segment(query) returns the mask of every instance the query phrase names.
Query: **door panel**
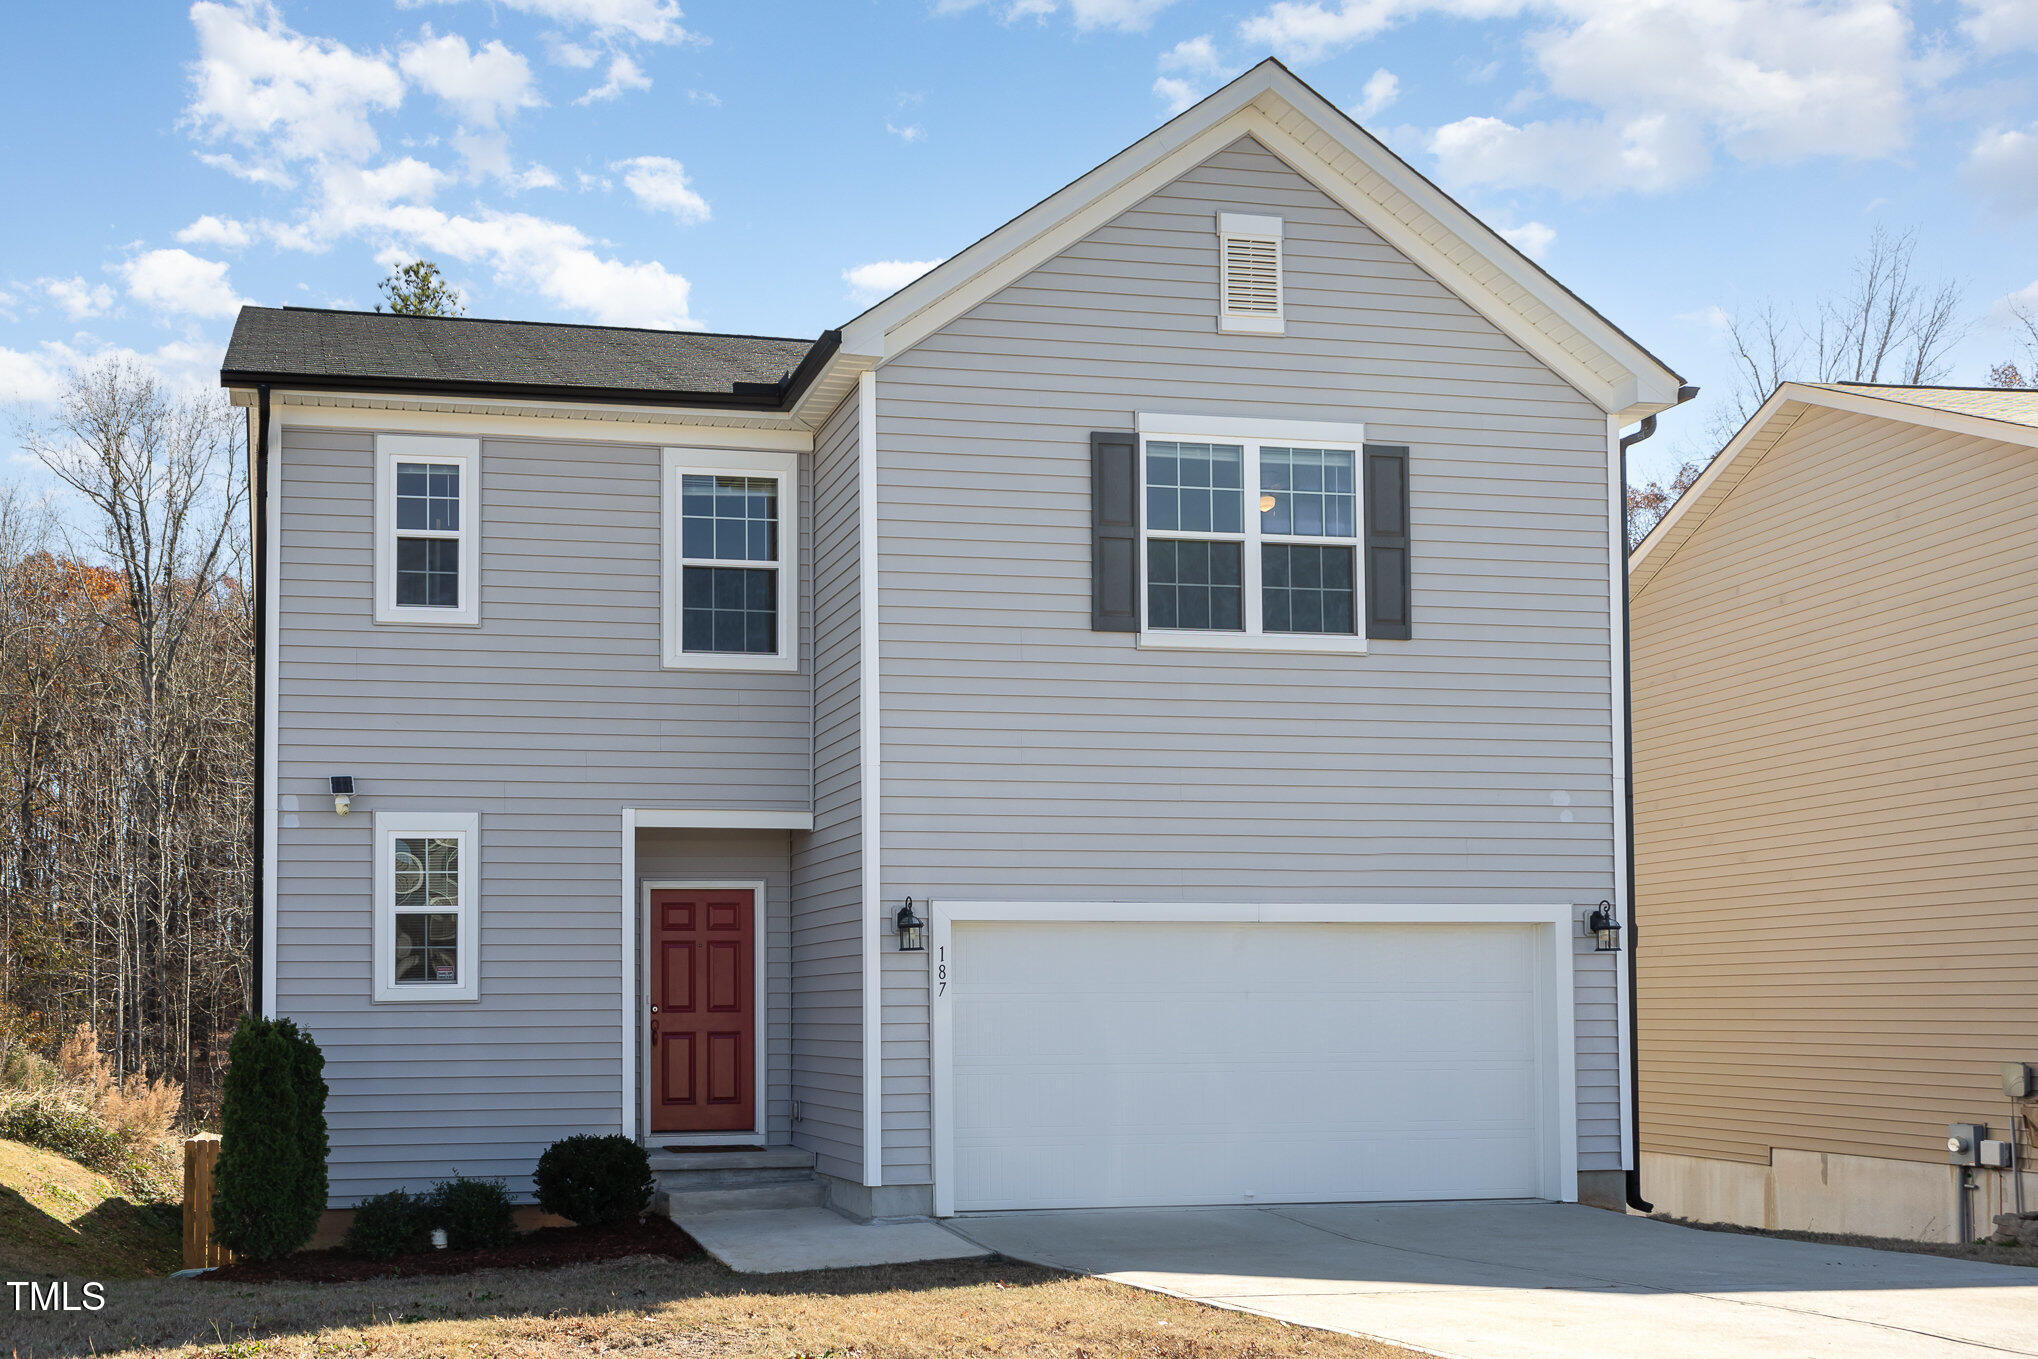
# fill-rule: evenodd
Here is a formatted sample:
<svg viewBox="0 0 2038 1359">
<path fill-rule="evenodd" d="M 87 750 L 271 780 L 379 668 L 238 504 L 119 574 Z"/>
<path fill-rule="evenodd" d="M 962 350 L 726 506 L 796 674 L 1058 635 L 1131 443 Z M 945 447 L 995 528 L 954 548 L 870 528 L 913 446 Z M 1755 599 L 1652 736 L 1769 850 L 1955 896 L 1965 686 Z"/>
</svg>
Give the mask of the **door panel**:
<svg viewBox="0 0 2038 1359">
<path fill-rule="evenodd" d="M 756 1127 L 755 1061 L 758 1032 L 755 980 L 756 900 L 748 889 L 661 889 L 651 893 L 652 968 L 650 1031 L 653 1056 L 650 1125 L 652 1132 L 737 1132 Z"/>
</svg>

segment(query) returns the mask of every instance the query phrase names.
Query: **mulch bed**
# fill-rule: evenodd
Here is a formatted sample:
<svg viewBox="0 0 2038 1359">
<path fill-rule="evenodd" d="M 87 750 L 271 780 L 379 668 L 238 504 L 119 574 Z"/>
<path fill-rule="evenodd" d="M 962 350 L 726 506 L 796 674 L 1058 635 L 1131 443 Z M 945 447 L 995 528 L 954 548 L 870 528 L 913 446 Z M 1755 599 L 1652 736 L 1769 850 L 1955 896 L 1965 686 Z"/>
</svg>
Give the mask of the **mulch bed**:
<svg viewBox="0 0 2038 1359">
<path fill-rule="evenodd" d="M 297 1253 L 271 1262 L 239 1261 L 198 1277 L 210 1282 L 349 1282 L 382 1277 L 451 1275 L 486 1269 L 543 1269 L 635 1256 L 658 1256 L 678 1260 L 700 1256 L 699 1246 L 667 1218 L 649 1217 L 615 1227 L 552 1227 L 531 1232 L 499 1249 L 455 1251 L 443 1250 L 380 1262 L 347 1254 L 342 1248 Z"/>
</svg>

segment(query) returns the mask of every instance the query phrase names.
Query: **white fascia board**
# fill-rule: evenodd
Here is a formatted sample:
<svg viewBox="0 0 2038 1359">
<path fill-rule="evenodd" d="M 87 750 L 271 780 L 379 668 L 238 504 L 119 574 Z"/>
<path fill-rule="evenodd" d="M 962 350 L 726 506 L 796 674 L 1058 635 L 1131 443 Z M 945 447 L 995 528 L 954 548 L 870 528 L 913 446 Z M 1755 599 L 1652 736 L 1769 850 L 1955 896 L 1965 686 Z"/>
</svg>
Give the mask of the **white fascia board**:
<svg viewBox="0 0 2038 1359">
<path fill-rule="evenodd" d="M 566 443 L 677 445 L 796 452 L 811 451 L 814 434 L 806 428 L 777 428 L 714 424 L 657 423 L 562 406 L 545 413 L 512 414 L 365 406 L 287 405 L 272 395 L 272 412 L 287 410 L 294 426 L 390 434 L 396 433 L 483 438 L 524 438 Z"/>
<path fill-rule="evenodd" d="M 809 831 L 814 828 L 812 811 L 787 811 L 714 808 L 632 808 L 635 827 L 642 829 L 728 829 Z"/>
</svg>

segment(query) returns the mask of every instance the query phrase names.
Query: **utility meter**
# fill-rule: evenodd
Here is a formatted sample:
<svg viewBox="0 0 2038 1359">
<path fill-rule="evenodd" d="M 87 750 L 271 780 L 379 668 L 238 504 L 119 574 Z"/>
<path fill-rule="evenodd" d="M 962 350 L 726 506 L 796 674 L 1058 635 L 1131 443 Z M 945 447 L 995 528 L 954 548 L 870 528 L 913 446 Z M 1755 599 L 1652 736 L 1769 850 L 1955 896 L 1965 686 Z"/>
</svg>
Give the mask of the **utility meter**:
<svg viewBox="0 0 2038 1359">
<path fill-rule="evenodd" d="M 1946 1143 L 1950 1164 L 1973 1167 L 1980 1164 L 1980 1145 L 1986 1135 L 1986 1124 L 1956 1123 L 1950 1125 Z"/>
<path fill-rule="evenodd" d="M 2033 1096 L 2032 1068 L 2021 1061 L 2003 1064 L 2002 1073 L 2004 1093 L 2011 1099 L 2024 1099 Z"/>
</svg>

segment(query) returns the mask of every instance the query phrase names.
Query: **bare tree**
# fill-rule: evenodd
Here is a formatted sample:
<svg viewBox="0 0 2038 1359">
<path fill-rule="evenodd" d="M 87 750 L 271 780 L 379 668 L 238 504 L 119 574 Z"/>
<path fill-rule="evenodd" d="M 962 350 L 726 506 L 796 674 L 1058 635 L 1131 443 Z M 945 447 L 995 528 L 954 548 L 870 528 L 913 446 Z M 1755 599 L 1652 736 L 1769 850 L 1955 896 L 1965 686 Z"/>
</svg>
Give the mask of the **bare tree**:
<svg viewBox="0 0 2038 1359">
<path fill-rule="evenodd" d="M 1990 373 L 1990 385 L 2003 388 L 2038 388 L 2038 306 L 2012 301 L 2008 306 L 2013 342 L 2022 352 L 2021 357 L 2006 360 L 1993 366 Z"/>
</svg>

